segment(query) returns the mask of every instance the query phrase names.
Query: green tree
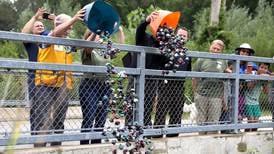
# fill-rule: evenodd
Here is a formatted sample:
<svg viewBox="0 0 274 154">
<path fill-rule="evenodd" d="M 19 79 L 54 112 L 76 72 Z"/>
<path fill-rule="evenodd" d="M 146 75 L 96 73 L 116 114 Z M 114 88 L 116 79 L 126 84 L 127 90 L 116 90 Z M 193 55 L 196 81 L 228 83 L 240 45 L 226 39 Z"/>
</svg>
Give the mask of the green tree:
<svg viewBox="0 0 274 154">
<path fill-rule="evenodd" d="M 219 27 L 208 27 L 209 23 L 209 12 L 208 8 L 201 11 L 195 15 L 194 28 L 194 45 L 192 42 L 192 46 L 191 50 L 207 50 L 209 41 L 215 38 L 225 38 L 225 42 L 227 45 L 226 49 L 228 53 L 232 53 L 234 49 L 242 43 L 246 42 L 251 44 L 251 45 L 256 51 L 255 55 L 260 56 L 272 57 L 274 54 L 274 43 L 272 37 L 274 33 L 273 25 L 274 21 L 274 17 L 273 5 L 269 5 L 266 0 L 260 0 L 258 6 L 254 15 L 250 15 L 247 8 L 242 8 L 238 6 L 234 5 L 229 9 L 224 11 L 222 16 L 223 24 Z"/>
<path fill-rule="evenodd" d="M 268 2 L 264 0 L 260 0 L 258 6 L 256 9 L 256 14 L 250 16 L 247 8 L 241 8 L 234 6 L 229 10 L 227 11 L 226 16 L 227 16 L 226 20 L 225 29 L 234 33 L 235 37 L 232 43 L 234 47 L 235 47 L 244 42 L 250 43 L 251 45 L 256 51 L 255 55 L 260 56 L 272 57 L 274 54 L 274 43 L 272 37 L 274 34 L 273 26 L 274 22 L 274 18 L 273 16 L 274 12 L 273 9 L 273 5 L 268 5 Z"/>
<path fill-rule="evenodd" d="M 26 53 L 23 53 L 25 52 L 21 50 L 22 48 L 22 46 L 18 43 L 11 42 L 7 41 L 2 41 L 4 42 L 0 42 L 1 47 L 0 50 L 0 57 L 11 58 L 24 58 L 26 57 Z"/>
<path fill-rule="evenodd" d="M 235 6 L 241 7 L 242 8 L 246 8 L 248 9 L 248 13 L 252 15 L 255 14 L 256 14 L 256 9 L 260 0 L 250 0 L 252 1 L 248 0 L 226 0 L 226 5 L 229 9 Z M 268 4 L 269 5 L 274 2 L 273 0 L 266 0 L 266 1 Z"/>
<path fill-rule="evenodd" d="M 11 30 L 15 29 L 16 21 L 18 17 L 17 16 L 16 11 L 11 2 L 9 1 L 0 1 L 0 15 L 1 13 L 0 20 L 0 30 L 10 31 Z"/>
</svg>

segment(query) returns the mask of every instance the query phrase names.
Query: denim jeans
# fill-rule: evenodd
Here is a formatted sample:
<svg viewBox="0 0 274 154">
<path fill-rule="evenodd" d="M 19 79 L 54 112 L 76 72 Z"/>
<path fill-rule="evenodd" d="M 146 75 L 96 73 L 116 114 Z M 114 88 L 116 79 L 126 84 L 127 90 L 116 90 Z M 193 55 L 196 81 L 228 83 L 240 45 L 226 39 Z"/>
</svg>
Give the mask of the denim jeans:
<svg viewBox="0 0 274 154">
<path fill-rule="evenodd" d="M 79 93 L 80 101 L 83 117 L 83 119 L 81 128 L 82 128 L 81 132 L 90 132 L 92 128 L 102 128 L 97 131 L 101 131 L 104 126 L 105 123 L 107 118 L 107 109 L 109 104 L 110 88 L 111 87 L 107 86 L 103 80 L 86 78 L 81 81 L 81 83 L 79 89 Z M 90 140 L 83 140 L 79 142 L 82 144 L 88 144 Z"/>
<path fill-rule="evenodd" d="M 27 75 L 28 91 L 28 97 L 30 104 L 30 109 L 31 107 L 30 114 L 30 119 L 31 131 L 35 131 L 35 126 L 36 128 L 35 123 L 36 123 L 35 121 L 35 117 L 37 117 L 33 111 L 34 109 L 34 102 L 33 102 L 35 99 L 35 88 L 36 90 L 35 81 L 35 76 L 34 72 L 29 72 L 28 77 Z M 30 134 L 34 135 L 37 134 L 33 132 Z"/>
<path fill-rule="evenodd" d="M 30 101 L 33 101 L 34 100 L 35 92 L 35 86 L 36 88 L 35 83 L 35 73 L 34 72 L 30 72 L 29 71 L 27 80 L 28 86 L 28 96 Z"/>
</svg>

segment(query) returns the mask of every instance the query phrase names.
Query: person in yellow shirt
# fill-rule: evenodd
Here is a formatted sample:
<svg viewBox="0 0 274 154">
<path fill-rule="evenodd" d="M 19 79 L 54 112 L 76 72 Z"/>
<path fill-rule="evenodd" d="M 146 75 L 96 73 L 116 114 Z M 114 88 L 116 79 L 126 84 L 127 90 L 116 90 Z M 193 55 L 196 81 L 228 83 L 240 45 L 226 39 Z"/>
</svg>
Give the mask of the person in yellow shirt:
<svg viewBox="0 0 274 154">
<path fill-rule="evenodd" d="M 64 122 L 66 114 L 68 107 L 68 93 L 71 88 L 72 90 L 73 83 L 72 72 L 63 71 L 41 70 L 36 70 L 35 82 L 36 88 L 34 105 L 35 111 L 34 111 L 36 116 L 34 117 L 35 121 L 34 130 L 37 131 L 37 134 L 47 134 L 49 130 L 54 130 L 53 133 L 63 133 L 64 127 Z M 43 44 L 39 49 L 37 60 L 37 62 L 42 63 L 70 64 L 72 64 L 72 57 L 71 52 L 72 48 L 66 46 L 50 44 Z M 82 21 L 84 16 L 85 10 L 81 9 L 72 18 L 65 14 L 61 14 L 56 17 L 54 21 L 54 29 L 47 35 L 49 36 L 66 38 L 69 34 L 72 28 L 72 25 L 79 20 Z M 42 141 L 33 145 L 36 147 L 41 147 L 46 146 L 46 143 Z M 61 142 L 52 142 L 50 146 L 56 146 L 61 145 Z"/>
</svg>

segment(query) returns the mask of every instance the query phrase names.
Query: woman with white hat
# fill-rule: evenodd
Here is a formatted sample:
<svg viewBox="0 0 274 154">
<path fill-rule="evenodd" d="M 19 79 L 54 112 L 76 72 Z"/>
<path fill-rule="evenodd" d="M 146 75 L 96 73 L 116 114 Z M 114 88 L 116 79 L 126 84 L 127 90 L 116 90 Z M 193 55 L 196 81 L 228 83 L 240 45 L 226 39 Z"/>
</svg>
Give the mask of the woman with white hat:
<svg viewBox="0 0 274 154">
<path fill-rule="evenodd" d="M 255 54 L 255 50 L 251 48 L 251 46 L 247 43 L 242 43 L 240 46 L 235 49 L 236 54 L 244 56 L 253 56 Z M 239 116 L 241 116 L 242 116 L 244 108 L 244 101 L 245 103 L 244 96 L 244 92 L 246 88 L 245 87 L 245 82 L 240 82 L 240 86 L 239 99 Z M 247 67 L 247 62 L 243 61 L 241 61 L 240 64 L 240 74 L 245 74 Z M 252 70 L 257 70 L 257 66 L 254 62 L 252 68 Z M 239 118 L 242 119 L 241 117 Z"/>
<path fill-rule="evenodd" d="M 236 51 L 236 54 L 240 55 L 244 55 L 251 56 L 255 54 L 254 48 L 253 50 L 250 45 L 248 43 L 244 43 L 242 44 L 234 50 Z"/>
<path fill-rule="evenodd" d="M 247 88 L 246 85 L 246 81 L 240 81 L 239 97 L 238 108 L 238 118 L 240 122 L 243 118 L 244 114 L 245 96 L 244 95 Z M 247 56 L 252 56 L 255 54 L 255 50 L 249 45 L 251 44 L 246 43 L 242 43 L 240 46 L 235 49 L 235 53 L 236 55 Z M 240 63 L 240 67 L 239 74 L 245 74 L 246 72 L 247 66 L 247 62 L 245 61 L 241 61 Z M 230 119 L 230 111 L 223 111 L 221 118 L 220 116 L 220 121 L 229 121 Z M 252 63 L 252 70 L 257 70 L 257 66 L 256 63 Z M 230 133 L 230 131 L 228 130 L 226 131 L 221 131 L 221 133 Z"/>
</svg>

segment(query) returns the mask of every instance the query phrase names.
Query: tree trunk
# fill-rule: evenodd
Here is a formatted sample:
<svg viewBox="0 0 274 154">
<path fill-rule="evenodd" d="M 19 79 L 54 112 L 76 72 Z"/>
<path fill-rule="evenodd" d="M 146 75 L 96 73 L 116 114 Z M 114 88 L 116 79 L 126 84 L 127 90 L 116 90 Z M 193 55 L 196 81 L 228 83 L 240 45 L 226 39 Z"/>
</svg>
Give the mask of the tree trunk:
<svg viewBox="0 0 274 154">
<path fill-rule="evenodd" d="M 211 13 L 210 24 L 211 26 L 215 26 L 219 24 L 219 17 L 221 5 L 221 0 L 211 0 Z"/>
</svg>

